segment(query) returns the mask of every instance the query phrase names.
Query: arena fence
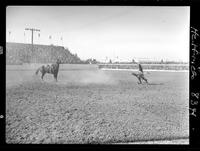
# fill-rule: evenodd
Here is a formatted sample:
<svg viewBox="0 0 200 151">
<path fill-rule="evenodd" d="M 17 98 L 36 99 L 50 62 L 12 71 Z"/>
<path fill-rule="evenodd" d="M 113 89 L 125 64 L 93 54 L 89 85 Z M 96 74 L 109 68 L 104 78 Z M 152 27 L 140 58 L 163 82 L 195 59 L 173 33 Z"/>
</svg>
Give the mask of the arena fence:
<svg viewBox="0 0 200 151">
<path fill-rule="evenodd" d="M 146 70 L 189 70 L 189 64 L 142 64 L 143 69 Z M 132 70 L 133 68 L 133 70 L 138 69 L 138 65 L 136 64 L 99 64 L 98 67 L 100 69 L 128 69 Z"/>
</svg>

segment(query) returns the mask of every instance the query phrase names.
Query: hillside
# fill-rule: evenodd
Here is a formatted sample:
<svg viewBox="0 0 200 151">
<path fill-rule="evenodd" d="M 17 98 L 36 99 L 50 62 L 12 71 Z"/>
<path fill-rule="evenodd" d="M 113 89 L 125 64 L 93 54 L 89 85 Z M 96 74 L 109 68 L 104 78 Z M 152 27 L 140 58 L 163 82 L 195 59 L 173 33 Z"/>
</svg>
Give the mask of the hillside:
<svg viewBox="0 0 200 151">
<path fill-rule="evenodd" d="M 14 64 L 33 63 L 48 63 L 55 62 L 57 58 L 61 59 L 62 63 L 80 63 L 82 62 L 80 58 L 75 54 L 72 54 L 69 50 L 65 48 L 60 46 L 48 45 L 34 45 L 34 50 L 32 53 L 32 46 L 31 44 L 15 43 L 6 43 L 6 64 Z"/>
</svg>

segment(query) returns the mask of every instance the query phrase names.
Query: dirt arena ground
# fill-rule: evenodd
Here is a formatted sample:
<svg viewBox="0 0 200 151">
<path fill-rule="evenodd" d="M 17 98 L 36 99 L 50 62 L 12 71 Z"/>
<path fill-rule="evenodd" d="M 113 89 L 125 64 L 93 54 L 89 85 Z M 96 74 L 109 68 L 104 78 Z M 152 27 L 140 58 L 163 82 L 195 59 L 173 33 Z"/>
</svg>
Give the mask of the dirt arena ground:
<svg viewBox="0 0 200 151">
<path fill-rule="evenodd" d="M 149 81 L 149 84 L 137 85 L 137 79 L 131 75 L 131 71 L 106 71 L 100 70 L 93 66 L 86 67 L 73 65 L 73 67 L 68 66 L 62 67 L 58 76 L 58 83 L 54 82 L 52 75 L 46 75 L 43 82 L 38 75 L 35 75 L 35 67 L 28 70 L 23 70 L 18 67 L 11 66 L 7 68 L 6 73 L 6 143 L 18 143 L 27 144 L 32 143 L 36 144 L 41 143 L 65 144 L 99 143 L 103 144 L 116 143 L 126 143 L 142 141 L 181 139 L 189 139 L 189 113 L 188 109 L 189 103 L 189 73 L 185 72 L 156 72 L 150 71 L 150 74 L 145 75 Z"/>
</svg>

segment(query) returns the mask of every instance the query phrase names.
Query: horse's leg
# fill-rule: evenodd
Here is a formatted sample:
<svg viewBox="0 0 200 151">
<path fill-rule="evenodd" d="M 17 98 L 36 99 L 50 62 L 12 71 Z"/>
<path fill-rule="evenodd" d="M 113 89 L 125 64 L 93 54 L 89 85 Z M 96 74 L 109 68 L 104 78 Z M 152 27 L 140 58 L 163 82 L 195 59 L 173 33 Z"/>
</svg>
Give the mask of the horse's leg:
<svg viewBox="0 0 200 151">
<path fill-rule="evenodd" d="M 45 72 L 43 72 L 41 77 L 43 81 L 43 78 L 45 74 Z"/>
<path fill-rule="evenodd" d="M 57 73 L 55 73 L 54 76 L 55 81 L 57 82 Z"/>
</svg>

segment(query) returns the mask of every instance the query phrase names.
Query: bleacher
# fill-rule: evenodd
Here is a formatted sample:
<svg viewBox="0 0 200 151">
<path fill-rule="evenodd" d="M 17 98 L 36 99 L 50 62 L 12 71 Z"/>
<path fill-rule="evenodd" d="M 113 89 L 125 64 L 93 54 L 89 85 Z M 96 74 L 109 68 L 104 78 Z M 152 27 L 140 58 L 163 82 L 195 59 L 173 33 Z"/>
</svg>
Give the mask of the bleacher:
<svg viewBox="0 0 200 151">
<path fill-rule="evenodd" d="M 81 63 L 81 62 L 80 58 L 73 54 L 67 49 L 61 46 L 45 45 L 34 45 L 33 49 L 32 51 L 32 46 L 31 44 L 15 43 L 6 43 L 6 64 L 14 64 L 12 65 L 27 63 L 51 63 L 55 62 L 58 58 L 60 59 L 62 63 Z"/>
</svg>

